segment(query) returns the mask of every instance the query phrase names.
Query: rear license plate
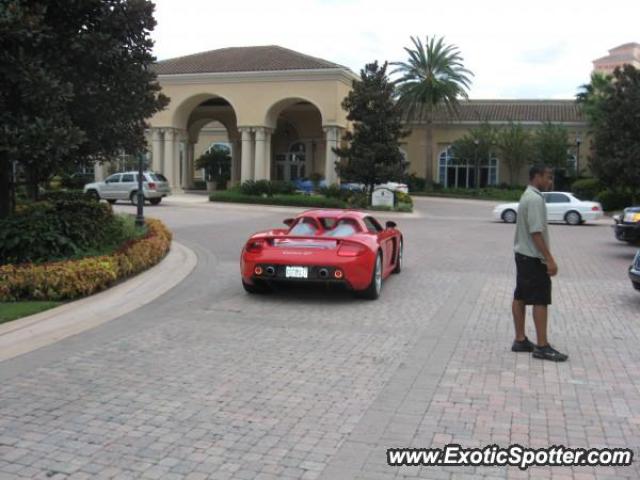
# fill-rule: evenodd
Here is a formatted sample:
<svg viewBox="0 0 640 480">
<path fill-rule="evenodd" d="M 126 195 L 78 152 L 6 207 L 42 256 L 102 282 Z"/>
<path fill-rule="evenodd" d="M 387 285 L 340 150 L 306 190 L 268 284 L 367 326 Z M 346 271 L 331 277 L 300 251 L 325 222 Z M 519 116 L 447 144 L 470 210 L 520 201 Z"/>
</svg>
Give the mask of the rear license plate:
<svg viewBox="0 0 640 480">
<path fill-rule="evenodd" d="M 286 266 L 285 273 L 285 278 L 301 278 L 305 279 L 308 278 L 308 267 L 292 266 Z"/>
</svg>

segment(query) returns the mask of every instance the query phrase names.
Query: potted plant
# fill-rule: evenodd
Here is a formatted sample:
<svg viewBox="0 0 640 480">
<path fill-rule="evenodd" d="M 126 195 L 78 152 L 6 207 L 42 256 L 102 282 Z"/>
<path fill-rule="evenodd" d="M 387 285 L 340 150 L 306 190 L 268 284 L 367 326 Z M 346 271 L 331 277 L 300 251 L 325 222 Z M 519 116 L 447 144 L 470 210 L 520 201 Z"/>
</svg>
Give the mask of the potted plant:
<svg viewBox="0 0 640 480">
<path fill-rule="evenodd" d="M 197 159 L 196 163 L 196 167 L 205 170 L 205 179 L 207 187 L 207 191 L 212 191 L 216 189 L 222 190 L 226 188 L 227 183 L 230 179 L 231 165 L 231 153 L 229 147 L 224 145 L 216 144 Z"/>
</svg>

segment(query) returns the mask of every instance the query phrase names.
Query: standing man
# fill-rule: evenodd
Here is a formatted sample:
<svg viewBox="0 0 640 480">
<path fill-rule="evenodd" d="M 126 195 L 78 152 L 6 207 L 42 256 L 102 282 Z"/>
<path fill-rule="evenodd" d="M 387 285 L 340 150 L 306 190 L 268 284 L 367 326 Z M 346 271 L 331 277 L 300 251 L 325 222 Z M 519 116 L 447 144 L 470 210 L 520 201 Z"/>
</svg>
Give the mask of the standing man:
<svg viewBox="0 0 640 480">
<path fill-rule="evenodd" d="M 553 174 L 551 168 L 541 165 L 533 165 L 529 172 L 529 184 L 519 201 L 514 247 L 517 276 L 517 281 L 512 308 L 515 330 L 515 339 L 512 346 L 513 352 L 533 352 L 532 357 L 559 362 L 566 361 L 568 356 L 552 348 L 547 339 L 547 327 L 548 307 L 551 303 L 551 277 L 557 274 L 558 268 L 550 250 L 547 220 L 547 213 L 545 200 L 541 192 L 550 190 L 553 183 Z M 525 336 L 525 321 L 526 305 L 533 305 L 533 315 L 537 338 L 536 346 Z"/>
</svg>

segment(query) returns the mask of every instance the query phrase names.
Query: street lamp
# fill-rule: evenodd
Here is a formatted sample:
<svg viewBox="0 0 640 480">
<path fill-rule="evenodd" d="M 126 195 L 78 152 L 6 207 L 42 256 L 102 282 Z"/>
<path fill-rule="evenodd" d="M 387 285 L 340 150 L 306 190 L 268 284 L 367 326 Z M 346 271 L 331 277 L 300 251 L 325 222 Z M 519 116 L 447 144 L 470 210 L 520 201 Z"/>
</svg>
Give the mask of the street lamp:
<svg viewBox="0 0 640 480">
<path fill-rule="evenodd" d="M 474 152 L 474 162 L 475 166 L 474 179 L 475 188 L 478 189 L 479 187 L 479 174 L 478 153 L 478 147 L 480 143 L 479 139 L 474 139 L 473 143 L 474 143 L 475 147 Z"/>
<path fill-rule="evenodd" d="M 135 224 L 138 228 L 144 226 L 145 222 L 143 213 L 144 203 L 143 179 L 145 163 L 144 161 L 145 159 L 144 154 L 140 152 L 138 155 L 138 179 L 137 202 L 137 214 L 135 220 Z"/>
<path fill-rule="evenodd" d="M 580 173 L 579 165 L 580 151 L 580 146 L 582 142 L 582 138 L 578 135 L 575 140 L 576 144 L 576 177 L 579 177 Z"/>
</svg>

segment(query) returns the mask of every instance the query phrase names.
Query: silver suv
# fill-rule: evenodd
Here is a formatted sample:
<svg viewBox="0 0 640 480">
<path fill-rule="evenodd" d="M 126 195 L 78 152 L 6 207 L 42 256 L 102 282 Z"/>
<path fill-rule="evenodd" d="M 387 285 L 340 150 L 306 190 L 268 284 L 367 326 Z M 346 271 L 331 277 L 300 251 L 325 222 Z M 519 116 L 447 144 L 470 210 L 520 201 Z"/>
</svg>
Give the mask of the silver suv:
<svg viewBox="0 0 640 480">
<path fill-rule="evenodd" d="M 84 187 L 84 192 L 94 196 L 98 199 L 104 199 L 112 204 L 119 200 L 130 201 L 133 205 L 137 205 L 138 176 L 138 172 L 134 171 L 113 174 L 104 180 L 105 181 L 86 184 Z M 152 205 L 156 205 L 160 203 L 163 197 L 170 195 L 171 191 L 167 180 L 162 174 L 151 172 L 144 172 L 143 186 L 144 198 L 149 201 Z"/>
</svg>

